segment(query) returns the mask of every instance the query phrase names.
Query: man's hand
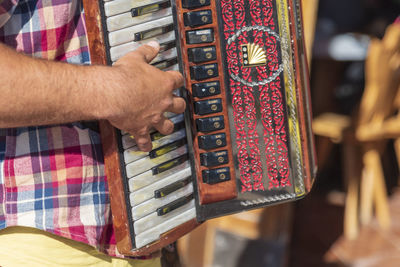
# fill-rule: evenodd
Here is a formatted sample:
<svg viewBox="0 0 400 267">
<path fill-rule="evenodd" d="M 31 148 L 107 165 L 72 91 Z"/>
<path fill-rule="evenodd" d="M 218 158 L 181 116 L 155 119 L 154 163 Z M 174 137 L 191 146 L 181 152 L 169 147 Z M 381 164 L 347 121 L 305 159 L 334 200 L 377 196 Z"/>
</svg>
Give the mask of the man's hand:
<svg viewBox="0 0 400 267">
<path fill-rule="evenodd" d="M 109 121 L 116 127 L 126 131 L 134 135 L 140 149 L 146 151 L 151 149 L 149 130 L 153 127 L 164 134 L 169 134 L 173 129 L 173 124 L 162 115 L 166 111 L 181 113 L 185 108 L 185 103 L 183 99 L 173 95 L 173 90 L 183 85 L 183 76 L 178 72 L 170 71 L 164 72 L 148 64 L 158 53 L 159 47 L 157 43 L 151 42 L 145 45 L 121 58 L 114 66 L 80 66 L 31 58 L 16 52 L 0 43 L 0 93 L 0 128 L 7 128 L 67 123 L 76 121 L 105 119 Z"/>
<path fill-rule="evenodd" d="M 174 124 L 163 116 L 164 112 L 182 113 L 185 109 L 185 102 L 183 98 L 174 96 L 173 91 L 183 85 L 183 77 L 179 72 L 173 71 L 164 72 L 154 67 L 149 64 L 157 54 L 159 50 L 159 46 L 155 41 L 142 46 L 133 52 L 126 55 L 116 62 L 110 71 L 112 71 L 110 79 L 107 84 L 108 88 L 104 88 L 106 112 L 105 119 L 109 120 L 115 127 L 128 132 L 134 136 L 139 148 L 144 151 L 150 151 L 152 147 L 149 132 L 149 130 L 153 127 L 163 134 L 170 134 L 173 130 Z"/>
</svg>

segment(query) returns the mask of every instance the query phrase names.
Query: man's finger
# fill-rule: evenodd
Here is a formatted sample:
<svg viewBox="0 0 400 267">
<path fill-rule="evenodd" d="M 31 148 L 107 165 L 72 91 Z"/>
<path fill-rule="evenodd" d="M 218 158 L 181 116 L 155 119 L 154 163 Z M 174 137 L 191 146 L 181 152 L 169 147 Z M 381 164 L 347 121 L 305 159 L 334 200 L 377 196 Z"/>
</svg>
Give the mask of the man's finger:
<svg viewBox="0 0 400 267">
<path fill-rule="evenodd" d="M 184 112 L 186 107 L 186 103 L 184 99 L 180 97 L 173 97 L 172 105 L 167 109 L 167 111 L 172 112 L 178 114 L 182 113 Z"/>
<path fill-rule="evenodd" d="M 149 63 L 156 57 L 159 51 L 160 47 L 160 45 L 155 41 L 151 41 L 141 46 L 134 51 L 132 55 L 133 55 L 140 58 L 141 59 L 146 62 Z"/>
<path fill-rule="evenodd" d="M 152 144 L 151 139 L 149 134 L 144 135 L 140 135 L 136 134 L 134 135 L 136 143 L 138 147 L 141 151 L 147 152 L 151 151 L 152 147 Z"/>
<path fill-rule="evenodd" d="M 183 76 L 180 72 L 174 71 L 167 71 L 168 75 L 172 78 L 174 82 L 173 87 L 173 89 L 176 89 L 182 87 L 184 84 L 184 80 Z"/>
<path fill-rule="evenodd" d="M 174 124 L 169 120 L 167 119 L 163 116 L 157 123 L 153 124 L 154 128 L 162 134 L 167 135 L 168 135 L 172 133 L 174 128 Z"/>
</svg>

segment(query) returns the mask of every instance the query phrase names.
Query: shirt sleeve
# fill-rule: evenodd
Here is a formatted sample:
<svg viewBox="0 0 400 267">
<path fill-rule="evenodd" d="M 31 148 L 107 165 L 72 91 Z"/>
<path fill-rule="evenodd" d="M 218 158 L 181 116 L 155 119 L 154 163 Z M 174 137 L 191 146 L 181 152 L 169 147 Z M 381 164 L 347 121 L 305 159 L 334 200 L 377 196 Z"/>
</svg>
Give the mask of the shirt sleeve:
<svg viewBox="0 0 400 267">
<path fill-rule="evenodd" d="M 17 5 L 19 0 L 0 0 L 0 27 L 1 27 L 6 23 L 13 13 Z"/>
</svg>

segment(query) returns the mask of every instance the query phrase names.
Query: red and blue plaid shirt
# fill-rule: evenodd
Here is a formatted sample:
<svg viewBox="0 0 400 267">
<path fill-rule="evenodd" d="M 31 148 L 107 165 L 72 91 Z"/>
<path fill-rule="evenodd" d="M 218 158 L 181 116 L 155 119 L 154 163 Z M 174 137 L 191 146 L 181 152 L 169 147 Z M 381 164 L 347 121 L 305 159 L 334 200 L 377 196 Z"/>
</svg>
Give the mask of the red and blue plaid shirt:
<svg viewBox="0 0 400 267">
<path fill-rule="evenodd" d="M 58 235 L 89 244 L 110 255 L 117 255 L 110 215 L 110 208 L 107 184 L 103 166 L 103 156 L 98 132 L 79 123 L 44 127 L 30 127 L 14 129 L 0 129 L 0 229 L 11 226 L 26 226 L 41 229 Z M 82 6 L 79 0 L 0 0 L 0 41 L 28 55 L 53 60 L 59 60 L 76 64 L 90 64 Z"/>
</svg>

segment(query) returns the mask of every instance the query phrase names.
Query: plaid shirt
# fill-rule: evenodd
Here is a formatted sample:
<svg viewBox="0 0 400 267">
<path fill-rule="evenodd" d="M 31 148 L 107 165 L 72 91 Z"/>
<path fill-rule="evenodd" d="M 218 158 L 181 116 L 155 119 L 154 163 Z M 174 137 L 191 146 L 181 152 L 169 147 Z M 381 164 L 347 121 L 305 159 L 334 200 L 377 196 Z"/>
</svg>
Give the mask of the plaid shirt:
<svg viewBox="0 0 400 267">
<path fill-rule="evenodd" d="M 103 165 L 103 156 L 98 131 L 82 126 L 81 122 L 67 125 L 10 129 L 0 129 L 0 229 L 10 226 L 25 226 L 38 228 L 58 235 L 89 244 L 113 256 L 117 255 L 111 222 L 108 190 Z M 87 44 L 86 33 L 81 3 L 77 0 L 0 0 L 0 41 L 26 54 L 51 60 L 59 60 L 79 64 L 90 64 Z"/>
</svg>

